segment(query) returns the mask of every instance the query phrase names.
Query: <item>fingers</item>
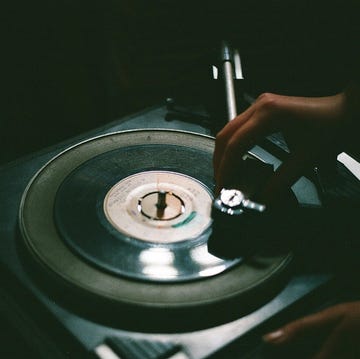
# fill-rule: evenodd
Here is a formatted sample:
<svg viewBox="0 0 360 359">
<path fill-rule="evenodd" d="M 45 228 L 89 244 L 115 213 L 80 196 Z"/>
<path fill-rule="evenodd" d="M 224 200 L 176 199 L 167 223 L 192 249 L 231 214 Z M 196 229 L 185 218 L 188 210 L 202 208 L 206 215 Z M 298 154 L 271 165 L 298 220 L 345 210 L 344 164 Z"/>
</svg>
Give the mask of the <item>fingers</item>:
<svg viewBox="0 0 360 359">
<path fill-rule="evenodd" d="M 241 173 L 241 167 L 242 163 L 241 159 L 244 154 L 253 147 L 260 137 L 263 137 L 263 128 L 259 127 L 254 121 L 247 121 L 241 128 L 236 131 L 228 142 L 226 147 L 223 152 L 223 155 L 216 171 L 216 182 L 218 187 L 221 188 L 225 186 L 223 185 L 229 184 L 229 181 L 236 181 L 236 177 L 235 173 Z"/>
<path fill-rule="evenodd" d="M 234 181 L 234 173 L 240 173 L 242 163 L 241 159 L 244 154 L 253 147 L 254 144 L 268 132 L 267 128 L 263 126 L 259 126 L 257 122 L 249 120 L 239 129 L 234 133 L 223 150 L 222 157 L 215 172 L 216 183 L 218 190 L 229 184 L 230 179 Z M 257 199 L 264 203 L 271 204 L 275 204 L 281 200 L 284 192 L 288 192 L 293 183 L 300 177 L 312 162 L 312 156 L 307 149 L 299 149 L 290 155 L 269 179 L 260 193 L 257 194 Z"/>
<path fill-rule="evenodd" d="M 248 107 L 248 109 L 226 125 L 218 134 L 216 138 L 216 143 L 214 155 L 213 160 L 214 170 L 217 174 L 222 157 L 223 159 L 224 152 L 228 142 L 235 132 L 243 126 L 251 117 L 255 111 L 254 106 Z"/>
<path fill-rule="evenodd" d="M 288 324 L 274 332 L 268 334 L 263 337 L 264 341 L 270 344 L 282 346 L 283 345 L 289 345 L 303 340 L 309 338 L 313 338 L 314 335 L 320 335 L 318 334 L 326 335 L 342 320 L 344 313 L 340 306 L 335 306 L 320 312 L 297 320 Z"/>
<path fill-rule="evenodd" d="M 360 302 L 352 302 L 339 305 L 333 309 L 341 318 L 324 342 L 317 355 L 315 355 L 313 359 L 335 359 L 339 358 L 344 359 L 355 359 L 360 357 L 360 346 L 359 342 L 360 322 Z"/>
<path fill-rule="evenodd" d="M 217 137 L 214 159 L 214 169 L 217 188 L 221 189 L 227 182 L 232 177 L 231 174 L 234 173 L 235 167 L 241 166 L 241 159 L 244 154 L 256 144 L 260 139 L 264 137 L 270 132 L 271 124 L 269 119 L 260 111 L 254 107 L 250 107 L 247 111 L 228 124 L 224 129 Z M 237 169 L 235 172 L 239 172 Z"/>
<path fill-rule="evenodd" d="M 322 98 L 289 97 L 272 94 L 262 94 L 251 107 L 228 124 L 217 136 L 213 164 L 218 189 L 222 187 L 231 176 L 233 166 L 241 166 L 241 158 L 259 139 L 279 129 L 296 133 L 295 150 L 310 148 L 307 154 L 309 157 L 324 151 L 321 145 L 328 145 L 336 135 L 336 130 L 339 126 L 338 122 L 343 112 L 343 96 L 338 95 Z M 293 163 L 285 164 L 269 186 L 274 193 L 284 185 L 294 182 L 295 174 L 299 175 L 304 168 L 304 165 L 297 170 L 293 166 L 311 162 L 301 153 L 292 159 Z M 312 132 L 319 135 L 318 139 Z M 307 141 L 314 137 L 312 142 Z"/>
<path fill-rule="evenodd" d="M 282 106 L 281 97 L 273 94 L 263 94 L 258 98 L 254 104 L 228 124 L 224 128 L 217 136 L 213 162 L 217 189 L 221 189 L 230 177 L 234 166 L 241 166 L 241 158 L 249 149 L 253 147 L 258 140 L 275 131 L 278 121 Z"/>
<path fill-rule="evenodd" d="M 331 307 L 316 314 L 305 317 L 288 324 L 274 332 L 268 334 L 263 337 L 265 342 L 271 344 L 272 353 L 284 358 L 283 354 L 286 353 L 286 357 L 321 359 L 356 359 L 360 357 L 360 345 L 358 340 L 360 329 L 360 302 L 350 302 Z"/>
</svg>

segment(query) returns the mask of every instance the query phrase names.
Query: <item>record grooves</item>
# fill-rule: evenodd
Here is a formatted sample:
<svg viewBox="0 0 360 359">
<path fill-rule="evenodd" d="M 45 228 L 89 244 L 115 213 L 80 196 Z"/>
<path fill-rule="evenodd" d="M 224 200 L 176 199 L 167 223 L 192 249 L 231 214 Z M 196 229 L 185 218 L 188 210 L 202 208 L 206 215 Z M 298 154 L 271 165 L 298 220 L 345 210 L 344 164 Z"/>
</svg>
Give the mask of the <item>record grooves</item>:
<svg viewBox="0 0 360 359">
<path fill-rule="evenodd" d="M 34 177 L 23 195 L 19 217 L 19 221 L 24 243 L 32 258 L 52 277 L 57 278 L 59 286 L 63 285 L 76 297 L 96 306 L 100 303 L 115 310 L 129 307 L 154 312 L 181 312 L 192 309 L 200 316 L 212 306 L 226 308 L 231 303 L 238 303 L 233 310 L 246 311 L 256 303 L 266 301 L 286 271 L 291 260 L 291 253 L 259 254 L 250 261 L 227 261 L 212 257 L 210 267 L 202 268 L 199 262 L 207 253 L 207 239 L 211 228 L 209 219 L 198 215 L 202 206 L 195 201 L 199 192 L 200 203 L 210 200 L 213 186 L 211 161 L 214 147 L 214 138 L 189 132 L 165 130 L 139 130 L 113 133 L 88 140 L 66 150 L 45 165 Z M 117 196 L 126 188 L 130 188 L 134 196 L 126 197 L 126 211 L 133 213 L 131 226 L 120 216 L 106 213 L 108 195 L 117 202 Z M 158 225 L 176 234 L 173 240 L 158 240 L 158 236 L 143 238 L 143 225 L 150 227 L 149 234 Z M 154 271 L 146 271 L 141 261 L 136 262 L 144 252 L 150 254 L 148 258 L 153 265 L 159 259 L 164 265 Z M 162 196 L 166 197 L 168 209 L 155 211 L 151 202 Z M 139 186 L 137 181 L 146 181 L 154 175 L 162 180 L 153 200 L 153 183 L 144 183 Z M 189 252 L 199 249 L 198 260 L 189 264 Z M 170 275 L 163 275 L 170 267 Z M 137 213 L 133 204 L 140 206 Z M 185 185 L 176 187 L 179 182 Z"/>
<path fill-rule="evenodd" d="M 72 249 L 86 260 L 110 272 L 137 279 L 174 282 L 194 279 L 216 274 L 240 261 L 225 261 L 210 255 L 207 251 L 206 245 L 210 224 L 209 212 L 212 200 L 209 187 L 213 185 L 211 177 L 211 158 L 208 153 L 177 145 L 146 145 L 120 148 L 95 157 L 77 168 L 67 177 L 61 185 L 56 196 L 54 211 L 56 224 L 61 236 Z M 176 193 L 187 202 L 185 206 L 185 213 L 167 221 L 168 225 L 145 218 L 142 213 L 128 213 L 126 204 L 122 205 L 131 195 L 133 203 L 131 210 L 137 212 L 139 198 L 145 202 L 159 186 L 172 192 L 172 196 L 176 201 Z M 120 180 L 116 201 L 121 202 L 118 211 L 114 216 L 122 231 L 116 229 L 105 216 L 103 203 L 107 193 Z M 195 207 L 190 201 L 199 202 Z M 186 210 L 191 206 L 193 210 Z"/>
</svg>

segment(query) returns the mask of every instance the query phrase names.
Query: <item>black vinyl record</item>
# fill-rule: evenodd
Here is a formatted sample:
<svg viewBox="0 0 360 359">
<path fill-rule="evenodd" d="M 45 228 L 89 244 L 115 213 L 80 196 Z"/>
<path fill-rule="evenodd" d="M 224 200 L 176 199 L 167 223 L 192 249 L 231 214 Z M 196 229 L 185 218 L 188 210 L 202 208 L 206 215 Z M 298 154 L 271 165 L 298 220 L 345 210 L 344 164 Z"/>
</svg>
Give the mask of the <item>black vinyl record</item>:
<svg viewBox="0 0 360 359">
<path fill-rule="evenodd" d="M 233 308 L 232 312 L 245 312 L 267 299 L 283 278 L 292 257 L 292 253 L 260 254 L 250 259 L 223 260 L 210 255 L 207 250 L 207 241 L 211 228 L 210 208 L 214 183 L 212 175 L 212 155 L 214 148 L 214 138 L 187 132 L 167 130 L 139 130 L 113 133 L 91 139 L 69 148 L 50 161 L 37 173 L 29 184 L 23 196 L 19 216 L 20 229 L 25 246 L 31 257 L 59 288 L 64 288 L 77 301 L 96 307 L 101 304 L 113 313 L 124 307 L 151 313 L 183 313 L 191 310 L 202 317 L 209 308 Z M 166 196 L 168 203 L 173 203 L 165 210 L 153 207 L 161 196 Z M 224 312 L 220 320 L 229 320 Z"/>
<path fill-rule="evenodd" d="M 211 157 L 208 152 L 181 145 L 157 144 L 148 145 L 126 146 L 104 153 L 89 160 L 74 170 L 62 183 L 57 193 L 54 210 L 56 225 L 61 236 L 73 251 L 86 260 L 104 270 L 127 277 L 148 281 L 173 282 L 200 279 L 220 273 L 242 260 L 225 260 L 215 257 L 208 253 L 206 245 L 210 230 L 209 214 L 212 198 L 210 189 L 213 185 L 211 166 Z M 169 214 L 169 218 L 156 219 L 156 213 L 151 209 L 156 207 L 156 194 L 161 188 L 169 194 L 166 196 L 183 203 L 184 213 Z M 104 210 L 104 200 L 111 189 L 117 182 L 122 202 L 133 198 L 133 205 L 122 205 L 116 214 L 113 222 L 123 228 L 118 229 L 109 221 Z M 148 210 L 153 216 L 142 213 L 138 209 L 141 197 L 149 198 L 152 193 L 154 202 Z M 205 200 L 208 208 L 205 213 L 201 207 L 206 205 Z M 187 205 L 191 206 L 191 210 L 186 211 Z M 193 201 L 185 205 L 186 199 Z"/>
</svg>

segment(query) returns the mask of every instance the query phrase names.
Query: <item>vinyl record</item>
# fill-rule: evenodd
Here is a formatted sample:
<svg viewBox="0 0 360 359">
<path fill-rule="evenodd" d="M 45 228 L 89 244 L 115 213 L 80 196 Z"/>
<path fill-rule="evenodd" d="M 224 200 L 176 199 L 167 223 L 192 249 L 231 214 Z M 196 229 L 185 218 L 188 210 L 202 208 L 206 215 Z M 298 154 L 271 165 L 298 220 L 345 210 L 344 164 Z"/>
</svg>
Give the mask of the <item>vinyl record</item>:
<svg viewBox="0 0 360 359">
<path fill-rule="evenodd" d="M 193 308 L 200 316 L 201 309 L 237 303 L 237 310 L 243 311 L 266 299 L 282 277 L 292 257 L 291 253 L 261 254 L 249 260 L 238 259 L 229 261 L 214 257 L 207 250 L 207 240 L 211 229 L 210 208 L 214 183 L 212 176 L 212 155 L 214 148 L 214 138 L 189 132 L 165 130 L 140 130 L 113 133 L 91 139 L 69 148 L 50 161 L 37 173 L 29 184 L 23 196 L 19 216 L 19 222 L 24 244 L 31 257 L 59 288 L 64 288 L 81 302 L 107 305 L 112 310 L 125 307 L 140 309 L 154 313 L 160 311 L 182 312 Z"/>
<path fill-rule="evenodd" d="M 127 277 L 148 281 L 176 282 L 203 278 L 220 273 L 238 263 L 242 259 L 232 260 L 223 260 L 208 253 L 207 241 L 211 227 L 210 213 L 212 201 L 212 191 L 211 158 L 208 152 L 177 144 L 149 144 L 143 145 L 121 147 L 90 159 L 70 173 L 61 185 L 57 193 L 54 210 L 56 226 L 61 236 L 72 250 L 86 260 L 104 270 Z M 156 205 L 163 194 L 164 198 L 164 207 L 162 212 Z"/>
</svg>

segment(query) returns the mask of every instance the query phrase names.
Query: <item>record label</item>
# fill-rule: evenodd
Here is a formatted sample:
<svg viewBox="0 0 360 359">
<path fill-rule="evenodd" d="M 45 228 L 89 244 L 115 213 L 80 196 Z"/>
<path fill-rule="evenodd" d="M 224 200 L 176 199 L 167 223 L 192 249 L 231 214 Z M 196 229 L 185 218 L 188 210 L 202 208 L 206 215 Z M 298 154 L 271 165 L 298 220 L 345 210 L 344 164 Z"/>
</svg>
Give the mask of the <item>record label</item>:
<svg viewBox="0 0 360 359">
<path fill-rule="evenodd" d="M 104 201 L 104 211 L 107 219 L 116 229 L 130 237 L 155 243 L 173 243 L 198 237 L 211 223 L 210 216 L 212 197 L 204 185 L 192 178 L 183 174 L 165 171 L 146 171 L 127 177 L 113 186 L 107 194 Z"/>
</svg>

